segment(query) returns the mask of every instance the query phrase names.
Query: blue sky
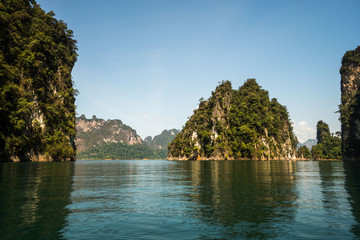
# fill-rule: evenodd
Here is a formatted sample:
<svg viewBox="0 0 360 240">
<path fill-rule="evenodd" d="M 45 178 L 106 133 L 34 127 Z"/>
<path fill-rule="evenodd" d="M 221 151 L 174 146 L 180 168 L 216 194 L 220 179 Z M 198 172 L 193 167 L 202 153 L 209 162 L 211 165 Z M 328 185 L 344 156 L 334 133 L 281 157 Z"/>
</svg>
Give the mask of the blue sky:
<svg viewBox="0 0 360 240">
<path fill-rule="evenodd" d="M 78 115 L 85 114 L 89 119 L 93 115 L 106 119 L 120 119 L 126 124 L 134 128 L 142 138 L 158 134 L 164 129 L 176 128 L 181 129 L 198 104 L 200 97 L 208 98 L 220 81 L 229 79 L 236 90 L 248 78 L 256 78 L 258 83 L 282 104 L 287 106 L 296 134 L 301 142 L 309 138 L 316 138 L 316 121 L 323 120 L 329 124 L 332 133 L 340 130 L 339 114 L 335 113 L 340 102 L 340 77 L 339 70 L 342 57 L 347 50 L 355 49 L 360 43 L 360 1 L 356 0 L 246 1 L 206 1 L 108 0 L 104 1 L 82 0 L 37 0 L 38 4 L 47 11 L 53 10 L 58 18 L 67 23 L 78 43 L 78 60 L 73 70 L 73 79 L 79 92 L 76 103 Z"/>
</svg>

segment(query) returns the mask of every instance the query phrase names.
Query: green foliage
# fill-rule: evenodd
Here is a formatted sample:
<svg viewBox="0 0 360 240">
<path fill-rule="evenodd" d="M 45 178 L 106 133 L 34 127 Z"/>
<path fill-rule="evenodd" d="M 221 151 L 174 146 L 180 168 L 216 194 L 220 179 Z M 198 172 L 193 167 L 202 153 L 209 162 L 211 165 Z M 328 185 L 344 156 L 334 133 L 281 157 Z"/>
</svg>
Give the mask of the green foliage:
<svg viewBox="0 0 360 240">
<path fill-rule="evenodd" d="M 276 99 L 270 100 L 268 92 L 260 87 L 254 79 L 249 79 L 237 90 L 232 90 L 230 81 L 224 81 L 218 86 L 209 99 L 205 101 L 201 98 L 198 109 L 194 110 L 194 114 L 185 125 L 183 129 L 169 146 L 169 156 L 182 157 L 190 158 L 188 157 L 200 155 L 207 158 L 218 157 L 236 159 L 253 159 L 274 158 L 283 156 L 287 156 L 282 149 L 282 145 L 286 140 L 290 139 L 291 148 L 295 150 L 297 141 L 293 133 L 292 127 L 289 121 L 289 116 L 286 108 L 278 103 Z M 269 145 L 264 144 L 264 139 Z"/>
<path fill-rule="evenodd" d="M 317 124 L 317 136 L 318 144 L 313 146 L 311 152 L 312 157 L 314 160 L 323 159 L 341 159 L 342 157 L 341 144 L 341 139 L 335 136 L 331 136 L 330 131 L 328 126 L 325 122 L 321 121 L 320 120 Z"/>
<path fill-rule="evenodd" d="M 128 145 L 120 143 L 109 143 L 102 145 L 98 146 L 88 149 L 87 151 L 78 153 L 77 158 L 80 159 L 101 159 L 99 160 L 108 159 L 119 159 L 123 160 L 144 159 L 166 159 L 167 153 L 166 149 L 155 149 L 149 146 L 141 144 Z"/>
<path fill-rule="evenodd" d="M 28 161 L 32 155 L 42 154 L 58 160 L 69 158 L 74 160 L 75 156 L 74 146 L 70 143 L 75 135 L 75 98 L 76 90 L 74 90 L 71 78 L 71 71 L 77 58 L 76 49 L 76 42 L 73 38 L 72 31 L 68 29 L 65 23 L 54 18 L 53 12 L 45 13 L 34 0 L 5 0 L 0 3 L 0 106 L 0 160 L 7 161 L 13 157 L 18 157 L 22 161 Z M 58 150 L 59 146 L 64 146 L 63 151 Z"/>
<path fill-rule="evenodd" d="M 297 158 L 302 159 L 311 159 L 311 154 L 309 149 L 307 149 L 309 148 L 305 146 L 301 146 L 297 151 Z"/>
<path fill-rule="evenodd" d="M 360 66 L 360 46 L 358 46 L 355 50 L 347 51 L 343 57 L 341 62 L 342 66 L 340 70 L 341 75 L 351 73 L 351 68 L 349 67 Z"/>
<path fill-rule="evenodd" d="M 359 130 L 358 127 L 359 126 L 358 122 L 360 118 L 360 90 L 358 87 L 360 83 L 359 74 L 357 70 L 360 66 L 360 46 L 355 49 L 356 50 L 347 51 L 343 57 L 340 72 L 342 76 L 342 85 L 341 104 L 339 108 L 341 116 L 340 118 L 342 126 L 342 148 L 344 159 L 359 159 L 360 155 L 360 139 L 358 135 Z M 343 86 L 347 84 L 351 84 L 347 88 Z M 353 79 L 353 83 L 349 82 L 349 79 Z"/>
<path fill-rule="evenodd" d="M 316 127 L 317 129 L 317 139 L 318 143 L 322 143 L 324 140 L 330 136 L 330 132 L 328 124 L 327 124 L 324 122 L 320 120 L 320 122 L 319 120 Z"/>
</svg>

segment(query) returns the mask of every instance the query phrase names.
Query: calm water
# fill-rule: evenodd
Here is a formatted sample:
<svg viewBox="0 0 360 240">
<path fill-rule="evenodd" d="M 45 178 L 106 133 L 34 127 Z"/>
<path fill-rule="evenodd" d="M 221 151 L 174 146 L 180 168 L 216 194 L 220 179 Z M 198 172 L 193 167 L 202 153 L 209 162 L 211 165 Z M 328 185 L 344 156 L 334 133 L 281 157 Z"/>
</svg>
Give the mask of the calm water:
<svg viewBox="0 0 360 240">
<path fill-rule="evenodd" d="M 242 239 L 246 238 L 265 239 L 348 239 L 360 238 L 360 176 L 359 165 L 349 165 L 342 162 L 330 162 L 302 161 L 295 162 L 277 161 L 217 161 L 195 162 L 143 161 L 79 161 L 75 163 L 26 163 L 20 164 L 10 163 L 0 164 L 0 239 L 206 239 Z"/>
</svg>

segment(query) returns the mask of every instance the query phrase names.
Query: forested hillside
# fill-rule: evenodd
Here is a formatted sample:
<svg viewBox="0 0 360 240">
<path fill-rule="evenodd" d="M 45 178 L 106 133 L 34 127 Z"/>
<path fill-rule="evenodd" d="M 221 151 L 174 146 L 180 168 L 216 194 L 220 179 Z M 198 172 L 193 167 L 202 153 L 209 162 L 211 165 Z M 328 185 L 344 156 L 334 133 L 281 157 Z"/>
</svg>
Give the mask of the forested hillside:
<svg viewBox="0 0 360 240">
<path fill-rule="evenodd" d="M 258 84 L 255 79 L 249 79 L 237 90 L 232 89 L 231 82 L 225 81 L 220 84 L 212 94 L 210 98 L 206 100 L 201 99 L 198 108 L 186 123 L 185 126 L 172 142 L 169 146 L 168 160 L 209 159 L 221 160 L 232 159 L 295 159 L 297 141 L 293 133 L 286 107 L 279 104 L 275 98 L 270 100 L 268 91 L 262 89 Z"/>
<path fill-rule="evenodd" d="M 322 121 L 318 121 L 316 128 L 317 128 L 317 144 L 312 147 L 311 153 L 313 160 L 335 159 L 342 159 L 341 140 L 339 135 L 334 134 L 332 135 L 329 128 L 328 124 Z"/>
<path fill-rule="evenodd" d="M 76 42 L 73 38 L 73 33 L 64 22 L 55 18 L 53 12 L 46 13 L 34 0 L 2 0 L 0 4 L 0 74 L 1 78 L 0 85 L 0 161 L 56 161 L 75 160 L 75 99 L 76 91 L 73 86 L 71 71 L 77 59 Z"/>
</svg>

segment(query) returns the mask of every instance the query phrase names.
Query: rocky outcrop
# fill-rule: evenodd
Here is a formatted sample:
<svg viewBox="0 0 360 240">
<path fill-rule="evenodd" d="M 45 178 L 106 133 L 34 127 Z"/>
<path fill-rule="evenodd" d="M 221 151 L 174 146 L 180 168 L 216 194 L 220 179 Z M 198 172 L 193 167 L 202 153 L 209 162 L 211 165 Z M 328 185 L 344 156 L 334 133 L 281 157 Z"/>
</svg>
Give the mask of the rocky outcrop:
<svg viewBox="0 0 360 240">
<path fill-rule="evenodd" d="M 169 147 L 168 160 L 238 160 L 247 159 L 270 160 L 289 160 L 296 159 L 296 139 L 293 133 L 286 108 L 278 103 L 276 99 L 269 100 L 268 92 L 264 90 L 256 83 L 255 79 L 248 79 L 239 90 L 233 90 L 229 81 L 222 82 L 216 89 L 208 100 L 201 99 L 198 108 L 186 123 L 182 130 L 171 143 Z"/>
<path fill-rule="evenodd" d="M 343 57 L 342 61 L 342 65 L 340 70 L 341 78 L 341 102 L 340 109 L 341 117 L 342 139 L 342 151 L 344 160 L 360 160 L 360 90 L 360 47 L 355 48 L 357 49 L 351 51 L 347 51 Z"/>
<path fill-rule="evenodd" d="M 98 146 L 107 143 L 121 143 L 129 145 L 138 144 L 142 144 L 142 139 L 137 135 L 136 131 L 127 125 L 123 124 L 121 120 L 109 120 L 99 119 L 94 116 L 90 119 L 86 119 L 85 115 L 82 115 L 78 118 L 76 118 L 76 124 L 77 136 L 75 141 L 78 152 L 82 152 L 87 150 L 91 147 Z"/>
</svg>

